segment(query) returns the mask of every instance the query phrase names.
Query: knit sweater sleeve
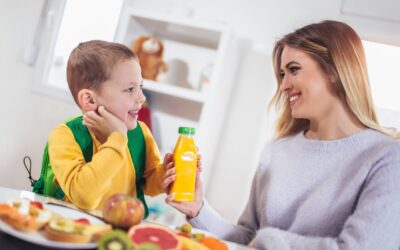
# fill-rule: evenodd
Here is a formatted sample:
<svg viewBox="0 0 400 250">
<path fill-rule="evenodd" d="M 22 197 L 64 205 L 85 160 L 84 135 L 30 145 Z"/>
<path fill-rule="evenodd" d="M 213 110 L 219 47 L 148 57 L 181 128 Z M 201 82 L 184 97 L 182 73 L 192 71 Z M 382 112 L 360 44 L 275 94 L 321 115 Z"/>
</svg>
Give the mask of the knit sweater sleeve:
<svg viewBox="0 0 400 250">
<path fill-rule="evenodd" d="M 227 221 L 209 206 L 207 202 L 205 203 L 198 216 L 188 221 L 193 225 L 193 226 L 210 232 L 222 239 L 246 245 L 253 239 L 259 226 L 258 213 L 256 203 L 259 193 L 258 187 L 260 186 L 258 177 L 261 176 L 260 172 L 265 171 L 265 168 L 268 164 L 270 151 L 268 145 L 264 149 L 256 174 L 254 176 L 251 186 L 250 195 L 247 204 L 236 225 Z"/>
<path fill-rule="evenodd" d="M 324 237 L 314 237 L 305 235 L 301 235 L 271 227 L 267 227 L 258 231 L 254 240 L 257 248 L 264 249 L 306 249 L 310 250 L 317 249 L 330 249 L 334 250 L 339 249 L 363 250 L 374 249 L 399 249 L 400 243 L 400 180 L 400 161 L 399 157 L 400 153 L 399 147 L 384 157 L 372 168 L 360 191 L 360 194 L 354 212 L 346 221 L 338 237 L 334 238 Z"/>
<path fill-rule="evenodd" d="M 255 214 L 255 204 L 249 201 L 237 225 L 233 224 L 229 222 L 219 215 L 216 211 L 211 208 L 206 201 L 198 216 L 188 221 L 195 227 L 211 232 L 219 238 L 230 241 L 245 245 L 249 243 L 254 236 L 258 225 L 257 220 Z M 252 191 L 251 200 L 255 199 L 255 192 Z M 253 189 L 255 186 L 253 184 Z"/>
</svg>

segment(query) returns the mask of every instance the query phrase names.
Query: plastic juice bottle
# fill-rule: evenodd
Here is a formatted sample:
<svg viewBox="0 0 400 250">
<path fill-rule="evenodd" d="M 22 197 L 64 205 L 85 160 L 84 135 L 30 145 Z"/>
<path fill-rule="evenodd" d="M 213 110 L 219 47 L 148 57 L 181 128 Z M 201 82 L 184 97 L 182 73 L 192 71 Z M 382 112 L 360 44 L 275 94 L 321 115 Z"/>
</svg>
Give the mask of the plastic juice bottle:
<svg viewBox="0 0 400 250">
<path fill-rule="evenodd" d="M 176 170 L 176 178 L 171 189 L 171 193 L 174 194 L 174 201 L 194 201 L 195 183 L 196 178 L 197 158 L 197 150 L 195 145 L 193 135 L 194 137 L 195 130 L 194 128 L 184 127 L 179 127 L 179 135 L 173 154 L 174 165 Z"/>
</svg>

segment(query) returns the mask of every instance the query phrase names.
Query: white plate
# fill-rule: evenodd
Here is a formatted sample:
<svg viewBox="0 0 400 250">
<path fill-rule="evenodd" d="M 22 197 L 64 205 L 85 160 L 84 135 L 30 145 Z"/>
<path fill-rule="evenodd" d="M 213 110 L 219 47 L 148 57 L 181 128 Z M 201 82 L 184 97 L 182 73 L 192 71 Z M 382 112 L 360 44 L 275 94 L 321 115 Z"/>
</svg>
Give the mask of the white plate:
<svg viewBox="0 0 400 250">
<path fill-rule="evenodd" d="M 92 249 L 97 247 L 96 243 L 79 244 L 77 243 L 66 243 L 53 241 L 46 239 L 42 233 L 43 232 L 27 233 L 16 230 L 10 226 L 6 223 L 0 220 L 0 230 L 8 234 L 25 241 L 35 244 L 43 246 L 55 248 L 74 249 Z M 68 218 L 76 219 L 80 218 L 84 218 L 88 219 L 91 223 L 96 224 L 105 224 L 103 221 L 89 214 L 83 212 L 60 206 L 51 204 L 44 204 L 44 208 L 48 209 L 63 216 L 63 217 Z"/>
</svg>

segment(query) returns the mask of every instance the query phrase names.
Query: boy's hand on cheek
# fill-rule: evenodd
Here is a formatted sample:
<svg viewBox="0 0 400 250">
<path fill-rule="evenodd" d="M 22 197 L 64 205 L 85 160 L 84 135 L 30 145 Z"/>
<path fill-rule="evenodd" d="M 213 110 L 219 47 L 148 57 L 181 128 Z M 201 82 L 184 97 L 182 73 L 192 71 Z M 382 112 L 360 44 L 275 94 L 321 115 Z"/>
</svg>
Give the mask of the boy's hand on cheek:
<svg viewBox="0 0 400 250">
<path fill-rule="evenodd" d="M 126 136 L 127 134 L 127 128 L 123 121 L 122 121 L 111 113 L 106 110 L 102 105 L 98 109 L 98 113 L 94 111 L 89 111 L 84 114 L 83 119 L 83 124 L 89 128 L 94 130 L 108 137 L 111 133 L 117 131 Z"/>
</svg>

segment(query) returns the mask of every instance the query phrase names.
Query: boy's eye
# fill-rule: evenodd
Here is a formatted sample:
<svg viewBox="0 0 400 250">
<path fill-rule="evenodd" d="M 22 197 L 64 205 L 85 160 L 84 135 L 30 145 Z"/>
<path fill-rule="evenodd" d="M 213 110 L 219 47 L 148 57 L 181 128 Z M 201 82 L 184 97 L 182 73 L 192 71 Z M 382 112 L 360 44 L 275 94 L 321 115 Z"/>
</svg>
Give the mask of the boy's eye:
<svg viewBox="0 0 400 250">
<path fill-rule="evenodd" d="M 134 91 L 134 87 L 131 87 L 127 89 L 127 92 L 131 92 L 130 93 Z"/>
</svg>

